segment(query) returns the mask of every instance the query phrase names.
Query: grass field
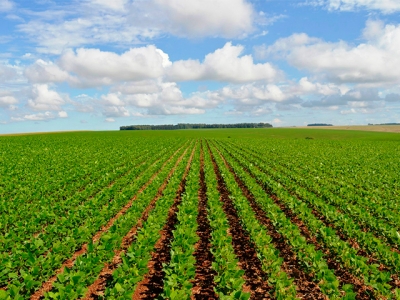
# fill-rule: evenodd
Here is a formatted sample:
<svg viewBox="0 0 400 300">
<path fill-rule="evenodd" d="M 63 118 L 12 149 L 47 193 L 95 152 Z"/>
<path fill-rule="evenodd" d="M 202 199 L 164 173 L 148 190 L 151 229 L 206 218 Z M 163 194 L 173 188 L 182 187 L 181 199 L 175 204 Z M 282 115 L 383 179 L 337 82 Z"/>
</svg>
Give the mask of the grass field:
<svg viewBox="0 0 400 300">
<path fill-rule="evenodd" d="M 0 299 L 297 299 L 400 299 L 400 155 L 400 137 L 397 133 L 308 128 L 274 128 L 270 129 L 231 129 L 166 131 L 78 132 L 9 136 L 0 136 L 0 267 Z"/>
</svg>

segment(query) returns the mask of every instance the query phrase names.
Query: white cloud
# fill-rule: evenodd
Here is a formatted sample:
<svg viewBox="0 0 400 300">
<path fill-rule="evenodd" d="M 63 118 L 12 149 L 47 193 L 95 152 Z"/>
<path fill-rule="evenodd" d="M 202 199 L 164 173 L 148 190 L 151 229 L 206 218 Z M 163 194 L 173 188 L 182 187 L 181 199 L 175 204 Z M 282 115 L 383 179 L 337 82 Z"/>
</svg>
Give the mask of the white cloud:
<svg viewBox="0 0 400 300">
<path fill-rule="evenodd" d="M 275 84 L 257 84 L 253 83 L 239 86 L 228 86 L 221 89 L 218 93 L 225 99 L 231 99 L 237 101 L 242 105 L 251 106 L 257 105 L 268 102 L 272 103 L 293 102 L 298 102 L 299 97 L 320 96 L 340 95 L 341 91 L 339 87 L 333 84 L 324 84 L 310 81 L 307 77 L 299 79 L 299 82 L 288 82 L 279 85 Z"/>
<path fill-rule="evenodd" d="M 105 121 L 111 123 L 111 122 L 115 122 L 115 119 L 111 118 L 106 118 Z"/>
<path fill-rule="evenodd" d="M 271 55 L 283 56 L 289 63 L 299 69 L 307 70 L 334 81 L 344 83 L 348 83 L 369 84 L 369 86 L 375 86 L 400 83 L 400 68 L 392 67 L 400 64 L 400 25 L 388 25 L 384 26 L 381 21 L 368 21 L 364 30 L 363 35 L 366 41 L 355 46 L 342 41 L 335 43 L 330 43 L 319 39 L 311 38 L 304 34 L 298 34 L 278 40 L 276 43 L 269 47 L 265 47 L 263 52 L 259 47 L 259 55 L 267 57 Z"/>
<path fill-rule="evenodd" d="M 109 44 L 126 46 L 141 43 L 141 40 L 145 40 L 153 38 L 158 35 L 157 29 L 143 27 L 132 24 L 130 20 L 138 20 L 135 16 L 129 17 L 125 11 L 121 12 L 110 9 L 104 11 L 104 7 L 94 6 L 87 6 L 87 2 L 80 5 L 75 2 L 74 6 L 64 8 L 65 10 L 56 11 L 52 10 L 41 12 L 43 16 L 21 24 L 16 27 L 24 33 L 38 46 L 36 50 L 42 53 L 60 54 L 67 49 L 91 45 L 99 45 Z"/>
<path fill-rule="evenodd" d="M 43 113 L 31 114 L 27 114 L 17 117 L 11 117 L 11 120 L 14 121 L 45 121 L 53 119 L 57 118 L 56 117 L 56 115 L 51 112 L 47 111 Z"/>
<path fill-rule="evenodd" d="M 400 11 L 400 2 L 397 0 L 318 0 L 310 1 L 306 2 L 310 5 L 319 6 L 325 6 L 328 10 L 351 11 L 360 9 L 377 10 L 381 11 L 384 13 L 392 13 Z"/>
<path fill-rule="evenodd" d="M 251 55 L 242 55 L 244 48 L 242 45 L 234 46 L 229 42 L 222 48 L 218 49 L 214 52 L 207 55 L 202 64 L 197 60 L 182 60 L 174 62 L 167 72 L 167 77 L 173 81 L 200 80 L 215 80 L 227 82 L 246 82 L 263 80 L 268 82 L 276 80 L 281 76 L 280 71 L 275 68 L 269 63 L 259 64 L 255 64 Z"/>
<path fill-rule="evenodd" d="M 102 114 L 107 117 L 111 117 L 115 118 L 120 117 L 129 117 L 130 115 L 130 113 L 127 108 L 126 108 L 122 106 L 104 106 L 103 109 Z"/>
<path fill-rule="evenodd" d="M 9 63 L 5 61 L 6 62 L 1 62 L 0 60 L 0 82 L 6 82 L 13 81 L 17 79 L 18 79 L 19 70 L 18 66 L 12 65 Z"/>
<path fill-rule="evenodd" d="M 109 94 L 100 96 L 103 102 L 105 105 L 114 106 L 123 106 L 124 104 L 124 102 L 120 100 L 120 96 L 122 96 L 118 93 L 111 93 Z"/>
<path fill-rule="evenodd" d="M 156 106 L 149 109 L 149 114 L 154 115 L 187 115 L 204 114 L 206 110 L 195 108 L 190 108 L 179 106 L 169 106 L 171 107 L 165 106 L 160 106 L 158 107 Z"/>
<path fill-rule="evenodd" d="M 332 110 L 336 110 L 340 107 L 352 108 L 356 112 L 360 112 L 364 109 L 375 109 L 384 105 L 385 98 L 381 97 L 377 89 L 368 89 L 362 88 L 360 89 L 351 89 L 343 93 L 340 93 L 328 95 L 316 100 L 306 101 L 302 103 L 302 107 L 311 108 L 311 107 L 328 108 Z"/>
<path fill-rule="evenodd" d="M 239 100 L 242 104 L 251 105 L 255 105 L 263 101 L 269 101 L 278 102 L 286 100 L 289 95 L 285 94 L 279 86 L 273 84 L 263 85 L 258 85 L 250 84 L 246 85 L 237 87 L 224 87 L 221 91 L 221 95 L 226 98 L 230 99 Z"/>
<path fill-rule="evenodd" d="M 8 0 L 0 0 L 0 12 L 6 12 L 12 10 L 14 6 L 14 3 L 12 1 Z"/>
<path fill-rule="evenodd" d="M 118 11 L 122 11 L 125 7 L 128 1 L 129 0 L 115 0 L 111 1 L 107 0 L 90 0 L 88 4 L 90 4 L 91 8 L 93 6 L 100 6 L 105 8 L 103 9 L 109 9 Z"/>
<path fill-rule="evenodd" d="M 115 86 L 112 92 L 101 96 L 99 101 L 97 101 L 97 105 L 100 104 L 103 116 L 116 118 L 121 117 L 126 117 L 132 115 L 139 116 L 150 115 L 170 115 L 193 114 L 201 114 L 205 113 L 206 109 L 214 108 L 223 101 L 222 97 L 217 94 L 219 93 L 209 91 L 192 93 L 189 97 L 184 97 L 176 82 L 164 82 L 161 80 L 155 80 L 150 85 L 150 81 L 140 82 L 139 86 L 146 87 L 151 86 L 151 89 L 143 89 L 150 92 L 139 93 L 136 89 L 132 90 L 128 89 L 126 85 Z"/>
<path fill-rule="evenodd" d="M 66 103 L 62 96 L 59 95 L 58 92 L 49 89 L 49 86 L 46 84 L 34 84 L 31 93 L 32 97 L 28 101 L 28 107 L 34 110 L 39 111 L 60 111 L 62 110 L 61 106 Z"/>
<path fill-rule="evenodd" d="M 14 96 L 8 95 L 1 95 L 0 93 L 0 107 L 2 108 L 6 107 L 10 109 L 11 109 L 15 106 L 14 105 L 18 103 L 18 101 Z"/>
<path fill-rule="evenodd" d="M 24 73 L 30 82 L 37 83 L 43 83 L 71 81 L 72 77 L 65 71 L 60 69 L 57 65 L 52 62 L 47 62 L 39 58 L 34 64 L 29 66 L 25 69 Z"/>
<path fill-rule="evenodd" d="M 282 119 L 276 118 L 272 120 L 272 123 L 276 126 L 278 126 L 282 124 L 284 122 L 281 120 Z"/>
<path fill-rule="evenodd" d="M 201 1 L 195 0 L 151 0 L 154 4 L 153 9 L 161 10 L 162 14 L 167 17 L 164 23 L 168 31 L 179 36 L 197 37 L 212 36 L 221 36 L 227 38 L 231 38 L 245 35 L 253 30 L 253 19 L 256 14 L 251 4 L 244 0 L 205 0 Z"/>
<path fill-rule="evenodd" d="M 171 64 L 167 55 L 159 49 L 151 45 L 146 47 L 133 48 L 126 52 L 119 55 L 113 52 L 108 52 L 97 49 L 87 49 L 83 48 L 77 49 L 75 53 L 71 50 L 66 51 L 60 58 L 60 66 L 65 70 L 77 75 L 82 85 L 108 85 L 120 81 L 127 81 L 144 80 L 150 78 L 157 78 L 163 75 L 165 67 Z"/>
<path fill-rule="evenodd" d="M 31 40 L 38 45 L 37 51 L 45 53 L 60 54 L 66 49 L 79 47 L 110 44 L 124 47 L 142 43 L 165 34 L 170 34 L 189 38 L 210 37 L 218 37 L 231 38 L 244 37 L 255 30 L 257 19 L 257 14 L 249 0 L 207 0 L 203 1 L 193 0 L 163 0 L 133 1 L 117 0 L 113 1 L 101 0 L 88 0 L 64 4 L 50 10 L 30 12 L 27 17 L 32 19 L 17 26 L 20 31 L 28 35 Z"/>
<path fill-rule="evenodd" d="M 160 87 L 156 80 L 145 80 L 141 81 L 131 82 L 126 82 L 122 84 L 113 86 L 110 91 L 118 91 L 122 93 L 123 94 L 149 94 L 156 93 L 160 91 Z"/>
<path fill-rule="evenodd" d="M 321 40 L 317 38 L 313 38 L 304 33 L 296 33 L 286 38 L 282 38 L 277 40 L 272 46 L 268 46 L 264 45 L 254 47 L 255 53 L 255 57 L 259 59 L 265 59 L 271 56 L 274 56 L 278 58 L 283 57 L 289 53 L 294 48 L 314 43 L 320 42 Z"/>
<path fill-rule="evenodd" d="M 65 111 L 62 111 L 58 112 L 58 117 L 63 118 L 67 118 L 68 116 L 67 112 Z"/>
</svg>

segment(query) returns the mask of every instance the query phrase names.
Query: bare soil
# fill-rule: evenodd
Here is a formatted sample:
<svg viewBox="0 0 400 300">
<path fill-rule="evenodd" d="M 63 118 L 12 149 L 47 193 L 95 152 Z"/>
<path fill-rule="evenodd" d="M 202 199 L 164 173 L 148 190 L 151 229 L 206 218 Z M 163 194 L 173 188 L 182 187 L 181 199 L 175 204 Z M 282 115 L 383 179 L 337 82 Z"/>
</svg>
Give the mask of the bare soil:
<svg viewBox="0 0 400 300">
<path fill-rule="evenodd" d="M 212 230 L 207 215 L 207 187 L 205 182 L 204 163 L 204 158 L 203 145 L 201 146 L 200 169 L 200 187 L 198 195 L 199 199 L 197 223 L 198 223 L 198 227 L 197 234 L 200 238 L 199 242 L 195 245 L 196 250 L 194 254 L 196 261 L 196 275 L 193 284 L 192 295 L 192 299 L 200 300 L 205 299 L 209 299 L 211 300 L 219 298 L 214 291 L 215 284 L 214 277 L 216 273 L 212 268 L 212 262 L 214 261 L 214 257 L 211 251 L 211 234 Z"/>
<path fill-rule="evenodd" d="M 163 270 L 163 264 L 168 264 L 171 258 L 171 254 L 170 250 L 171 246 L 171 242 L 173 239 L 173 231 L 175 230 L 177 222 L 177 215 L 186 187 L 186 177 L 189 172 L 192 160 L 195 152 L 196 146 L 195 146 L 192 152 L 184 173 L 182 180 L 176 194 L 173 204 L 169 210 L 168 213 L 167 221 L 160 233 L 161 234 L 160 238 L 155 245 L 154 250 L 152 253 L 152 257 L 148 265 L 148 272 L 142 281 L 138 283 L 138 285 L 132 298 L 133 300 L 144 299 L 155 299 L 163 292 L 165 272 Z"/>
<path fill-rule="evenodd" d="M 218 183 L 218 187 L 217 187 L 221 197 L 220 199 L 223 204 L 223 209 L 227 217 L 230 227 L 230 233 L 232 237 L 232 244 L 236 255 L 239 260 L 239 265 L 245 273 L 244 275 L 245 285 L 244 290 L 250 292 L 252 299 L 271 299 L 271 295 L 272 287 L 268 285 L 266 273 L 262 270 L 262 266 L 255 250 L 255 245 L 250 239 L 248 234 L 242 226 L 237 212 L 229 196 L 229 192 L 223 179 L 215 159 L 212 154 L 209 145 L 208 150 L 211 157 Z"/>
<path fill-rule="evenodd" d="M 276 230 L 270 219 L 266 218 L 266 214 L 263 210 L 257 203 L 253 195 L 244 183 L 237 175 L 225 159 L 220 153 L 221 157 L 227 167 L 233 175 L 243 194 L 248 200 L 255 214 L 257 219 L 267 230 L 268 234 L 272 239 L 274 245 L 280 252 L 279 256 L 285 259 L 281 267 L 281 268 L 291 279 L 292 277 L 296 285 L 297 297 L 301 299 L 312 299 L 325 300 L 327 298 L 321 291 L 318 285 L 313 282 L 313 277 L 303 271 L 298 260 L 296 255 L 293 251 L 287 240 Z"/>
<path fill-rule="evenodd" d="M 340 283 L 340 287 L 346 284 L 352 284 L 357 295 L 356 299 L 359 300 L 375 299 L 373 289 L 369 286 L 365 285 L 364 281 L 356 277 L 347 270 L 343 268 L 340 262 L 338 262 L 337 258 L 324 244 L 320 244 L 307 227 L 293 212 L 293 211 L 286 206 L 278 197 L 261 182 L 255 178 L 253 174 L 243 165 L 238 161 L 237 161 L 246 171 L 249 175 L 253 177 L 264 190 L 279 207 L 292 222 L 293 224 L 297 225 L 300 230 L 302 234 L 306 239 L 308 243 L 313 244 L 317 250 L 321 250 L 324 254 L 324 258 L 327 262 L 330 269 L 332 269 L 335 275 L 338 279 Z"/>
<path fill-rule="evenodd" d="M 58 275 L 64 272 L 65 267 L 72 268 L 77 258 L 87 252 L 87 248 L 88 244 L 84 244 L 81 248 L 74 253 L 72 257 L 65 261 L 61 267 L 54 273 L 56 274 L 42 284 L 41 288 L 36 291 L 30 298 L 32 300 L 38 300 L 43 298 L 45 293 L 50 291 L 53 287 L 54 282 L 56 282 Z M 138 195 L 145 190 L 158 174 L 173 157 L 178 153 L 181 148 L 178 148 L 163 165 L 158 172 L 155 173 L 149 180 L 127 204 L 104 226 L 93 236 L 92 241 L 93 243 L 99 240 L 103 233 L 107 232 L 118 218 L 125 214 L 128 209 L 137 198 Z M 183 153 L 179 158 L 174 167 L 171 171 L 165 182 L 169 179 L 178 164 L 182 159 L 185 153 Z"/>
</svg>

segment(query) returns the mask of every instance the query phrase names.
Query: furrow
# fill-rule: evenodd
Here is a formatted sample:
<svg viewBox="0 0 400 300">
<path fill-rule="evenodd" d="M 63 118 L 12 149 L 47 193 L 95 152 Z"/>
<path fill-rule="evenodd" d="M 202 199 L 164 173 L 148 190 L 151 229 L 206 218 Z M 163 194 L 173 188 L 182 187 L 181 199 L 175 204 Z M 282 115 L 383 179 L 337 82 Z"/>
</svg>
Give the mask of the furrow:
<svg viewBox="0 0 400 300">
<path fill-rule="evenodd" d="M 269 292 L 271 291 L 271 287 L 267 284 L 265 272 L 262 269 L 261 263 L 257 256 L 254 245 L 244 228 L 242 226 L 237 212 L 229 196 L 229 193 L 214 157 L 208 145 L 208 150 L 213 164 L 215 173 L 217 177 L 218 186 L 218 190 L 221 196 L 220 200 L 223 202 L 223 207 L 228 219 L 230 227 L 230 233 L 232 236 L 232 242 L 234 247 L 235 253 L 239 260 L 241 268 L 245 271 L 244 277 L 246 284 L 245 290 L 251 293 L 252 298 L 257 299 L 270 299 Z"/>
<path fill-rule="evenodd" d="M 109 220 L 107 224 L 100 229 L 92 238 L 92 244 L 98 241 L 102 235 L 106 232 L 112 227 L 116 220 L 126 213 L 129 208 L 131 207 L 133 202 L 137 199 L 138 195 L 142 193 L 167 164 L 182 148 L 181 147 L 175 151 L 155 174 L 153 174 L 149 180 L 143 185 L 135 195 L 114 217 Z M 63 273 L 66 267 L 71 268 L 74 264 L 78 257 L 86 253 L 88 249 L 88 244 L 86 243 L 77 251 L 73 255 L 70 259 L 66 260 L 63 264 L 55 273 L 50 279 L 43 283 L 41 288 L 36 291 L 31 297 L 30 299 L 33 300 L 41 299 L 45 293 L 50 291 L 53 287 L 53 283 L 57 280 L 57 276 Z M 185 151 L 179 158 L 174 167 L 169 173 L 167 178 L 164 183 L 160 188 L 165 186 L 168 180 L 173 173 L 176 167 L 182 159 L 185 153 Z"/>
<path fill-rule="evenodd" d="M 308 299 L 318 299 L 322 300 L 327 298 L 321 291 L 318 285 L 313 282 L 311 276 L 303 271 L 300 263 L 296 255 L 293 251 L 291 247 L 284 238 L 275 228 L 271 221 L 266 215 L 262 208 L 256 203 L 254 196 L 249 189 L 235 172 L 231 166 L 217 149 L 226 166 L 234 177 L 243 194 L 247 199 L 254 212 L 257 219 L 267 230 L 268 234 L 272 239 L 275 248 L 279 250 L 279 256 L 283 258 L 284 262 L 281 266 L 282 270 L 292 278 L 293 278 L 297 288 L 297 297 L 301 299 L 305 298 Z"/>
<path fill-rule="evenodd" d="M 177 214 L 182 200 L 182 196 L 185 192 L 187 176 L 189 172 L 190 168 L 196 148 L 196 144 L 193 149 L 178 189 L 173 204 L 169 209 L 167 221 L 161 232 L 161 236 L 154 247 L 155 251 L 153 251 L 151 260 L 148 265 L 148 272 L 144 278 L 138 285 L 133 295 L 132 299 L 155 299 L 162 293 L 164 285 L 164 278 L 165 274 L 163 270 L 163 265 L 169 263 L 171 258 L 170 247 L 171 241 L 173 238 L 173 232 L 175 229 L 177 222 Z"/>
<path fill-rule="evenodd" d="M 204 161 L 204 153 L 203 144 L 201 145 L 200 168 L 200 187 L 198 195 L 199 199 L 197 223 L 198 223 L 198 227 L 197 234 L 200 239 L 196 246 L 196 251 L 194 255 L 196 259 L 196 275 L 194 281 L 192 292 L 192 298 L 197 300 L 206 299 L 217 299 L 217 296 L 214 290 L 215 286 L 214 278 L 216 273 L 212 268 L 212 262 L 214 261 L 214 257 L 211 251 L 211 226 L 208 218 L 207 205 L 208 201 L 207 196 L 207 188 L 205 180 Z"/>
</svg>

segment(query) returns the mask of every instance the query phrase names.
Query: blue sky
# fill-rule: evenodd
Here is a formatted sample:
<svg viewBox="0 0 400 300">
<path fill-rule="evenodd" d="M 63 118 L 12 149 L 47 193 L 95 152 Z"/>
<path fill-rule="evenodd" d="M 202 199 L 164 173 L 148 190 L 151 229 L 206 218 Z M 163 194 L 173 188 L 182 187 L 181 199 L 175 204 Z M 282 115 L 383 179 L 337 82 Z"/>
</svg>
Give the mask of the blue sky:
<svg viewBox="0 0 400 300">
<path fill-rule="evenodd" d="M 275 126 L 301 126 L 310 123 L 329 123 L 341 125 L 400 122 L 400 1 L 396 0 L 160 0 L 94 0 L 68 1 L 34 0 L 30 1 L 0 0 L 0 133 L 70 130 L 113 130 L 122 125 L 143 124 L 270 122 Z"/>
</svg>

